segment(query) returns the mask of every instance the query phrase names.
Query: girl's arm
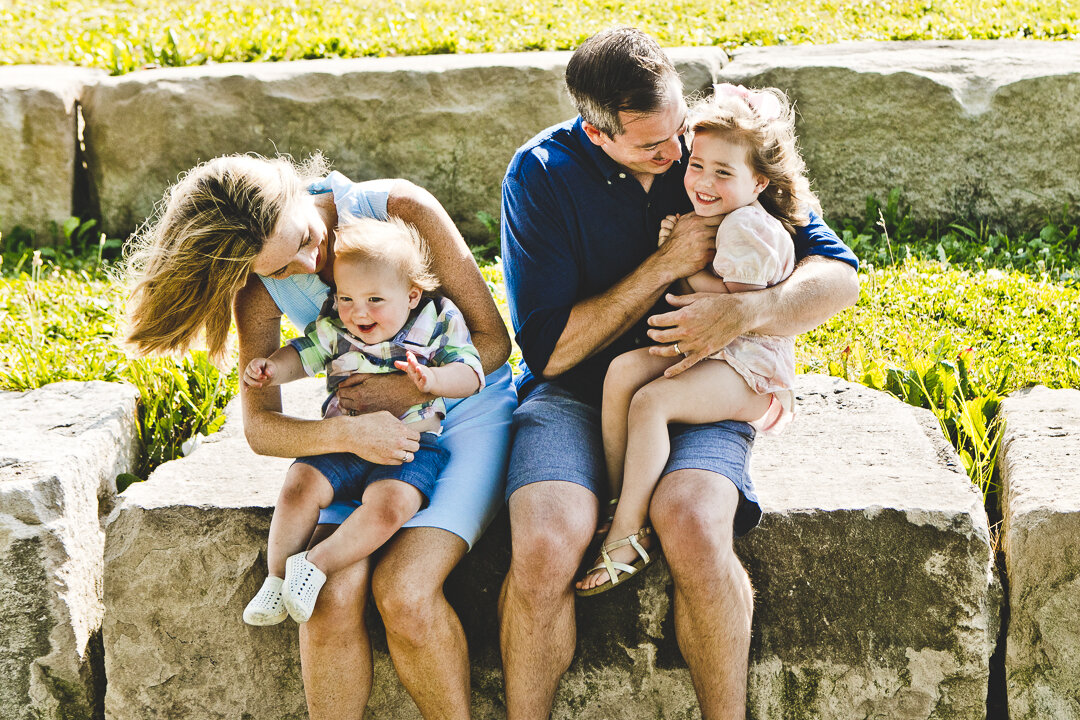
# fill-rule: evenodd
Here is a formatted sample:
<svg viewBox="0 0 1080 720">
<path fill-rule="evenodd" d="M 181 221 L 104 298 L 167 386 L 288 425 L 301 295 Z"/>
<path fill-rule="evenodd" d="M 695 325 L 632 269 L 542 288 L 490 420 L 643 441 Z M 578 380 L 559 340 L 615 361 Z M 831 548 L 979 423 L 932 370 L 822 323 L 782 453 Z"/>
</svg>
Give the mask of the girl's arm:
<svg viewBox="0 0 1080 720">
<path fill-rule="evenodd" d="M 351 452 L 371 462 L 392 465 L 401 463 L 405 452 L 415 452 L 418 448 L 419 433 L 405 425 L 389 412 L 378 412 L 352 417 L 345 415 L 317 420 L 307 420 L 285 415 L 282 411 L 280 387 L 241 388 L 245 435 L 255 453 L 284 457 L 295 457 L 334 452 Z M 280 311 L 259 279 L 253 274 L 244 289 L 238 294 L 234 305 L 239 339 L 239 361 L 244 368 L 254 357 L 265 357 L 277 349 L 280 342 Z"/>
<path fill-rule="evenodd" d="M 387 208 L 389 213 L 415 226 L 431 251 L 433 272 L 441 283 L 440 293 L 449 298 L 460 310 L 470 331 L 485 372 L 490 373 L 503 365 L 509 356 L 510 342 L 506 327 L 469 248 L 446 211 L 429 192 L 405 180 L 397 180 L 390 193 Z M 344 380 L 337 392 L 342 408 L 363 412 L 384 409 L 400 414 L 412 406 L 433 399 L 433 395 L 419 391 L 413 382 L 399 374 L 389 373 Z"/>
<path fill-rule="evenodd" d="M 265 387 L 285 384 L 306 376 L 306 372 L 300 359 L 299 353 L 289 344 L 278 349 L 268 358 L 257 358 L 248 364 L 244 379 L 246 385 L 254 387 Z"/>
</svg>

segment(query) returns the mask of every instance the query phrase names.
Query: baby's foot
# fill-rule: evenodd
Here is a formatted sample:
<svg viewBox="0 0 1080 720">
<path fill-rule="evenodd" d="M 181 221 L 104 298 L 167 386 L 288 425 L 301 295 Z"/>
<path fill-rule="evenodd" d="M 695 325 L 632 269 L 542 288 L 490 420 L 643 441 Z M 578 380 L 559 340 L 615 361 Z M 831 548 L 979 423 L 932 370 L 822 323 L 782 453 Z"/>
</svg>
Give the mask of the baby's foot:
<svg viewBox="0 0 1080 720">
<path fill-rule="evenodd" d="M 287 558 L 283 592 L 283 604 L 295 622 L 302 623 L 309 619 L 314 609 L 318 595 L 326 579 L 326 575 L 317 567 L 306 559 L 307 552 L 302 552 Z"/>
<path fill-rule="evenodd" d="M 652 545 L 651 536 L 651 528 L 646 527 L 627 537 L 613 541 L 604 544 L 602 553 L 586 576 L 576 583 L 576 587 L 579 592 L 586 592 L 604 586 L 606 589 L 628 579 L 652 562 L 653 558 L 647 551 Z M 616 575 L 614 583 L 605 563 L 603 554 L 606 550 L 608 560 Z"/>
<path fill-rule="evenodd" d="M 273 576 L 268 576 L 258 592 L 247 605 L 243 613 L 243 619 L 245 623 L 256 626 L 266 626 L 278 624 L 284 620 L 288 614 L 282 599 L 282 591 L 283 579 Z"/>
</svg>

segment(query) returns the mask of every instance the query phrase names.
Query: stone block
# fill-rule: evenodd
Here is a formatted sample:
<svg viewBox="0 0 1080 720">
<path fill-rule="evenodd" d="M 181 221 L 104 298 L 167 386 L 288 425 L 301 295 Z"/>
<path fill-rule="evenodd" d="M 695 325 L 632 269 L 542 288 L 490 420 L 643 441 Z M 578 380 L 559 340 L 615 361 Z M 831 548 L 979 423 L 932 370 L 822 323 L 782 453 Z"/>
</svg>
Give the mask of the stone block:
<svg viewBox="0 0 1080 720">
<path fill-rule="evenodd" d="M 104 72 L 67 67 L 11 66 L 0 69 L 0 146 L 5 150 L 0 156 L 0 233 L 8 233 L 17 224 L 38 232 L 39 243 L 50 237 L 50 221 L 61 223 L 73 214 L 73 196 L 75 185 L 77 134 L 77 103 L 82 87 L 87 83 L 104 76 Z"/>
<path fill-rule="evenodd" d="M 1010 393 L 1001 408 L 1005 423 L 998 465 L 1003 489 L 1004 546 L 1009 582 L 1009 616 L 1006 644 L 1006 671 L 1009 713 L 1011 720 L 1080 720 L 1080 569 L 1080 488 L 1076 481 L 1080 457 L 1080 389 L 1052 390 L 1038 386 Z"/>
<path fill-rule="evenodd" d="M 131 232 L 146 216 L 178 174 L 201 162 L 223 154 L 255 152 L 271 156 L 279 152 L 302 158 L 320 149 L 337 169 L 355 181 L 386 177 L 402 177 L 429 189 L 443 204 L 465 234 L 475 241 L 493 239 L 476 214 L 482 211 L 499 218 L 501 180 L 514 151 L 539 130 L 575 115 L 562 79 L 569 52 L 542 52 L 513 54 L 457 55 L 371 59 L 226 64 L 139 72 L 103 80 L 87 92 L 85 103 L 87 148 L 91 179 L 109 236 Z M 674 53 L 691 90 L 709 86 L 724 56 L 722 50 L 705 48 Z"/>
<path fill-rule="evenodd" d="M 1059 108 L 1080 104 L 1080 47 L 1076 43 L 995 40 L 946 42 L 874 42 L 741 50 L 719 75 L 726 81 L 755 86 L 777 86 L 798 102 L 800 143 L 813 185 L 829 218 L 862 217 L 868 194 L 883 201 L 891 189 L 899 188 L 917 220 L 927 221 L 968 217 L 1018 223 L 1080 202 L 1080 176 L 1068 150 L 1080 144 L 1080 120 L 1075 113 L 1062 113 Z"/>
<path fill-rule="evenodd" d="M 832 378 L 800 376 L 800 417 L 781 438 L 759 440 L 753 463 L 766 513 L 762 526 L 736 543 L 757 590 L 750 675 L 750 717 L 762 719 L 848 718 L 961 719 L 985 717 L 989 659 L 997 633 L 999 597 L 994 588 L 987 521 L 980 499 L 931 415 L 885 395 Z M 289 461 L 255 456 L 246 448 L 234 405 L 224 431 L 189 457 L 161 466 L 147 482 L 129 487 L 109 520 L 106 554 L 104 643 L 109 683 L 105 710 L 112 720 L 177 717 L 221 718 L 305 716 L 294 625 L 247 628 L 239 616 L 264 576 L 265 541 L 272 505 Z M 578 653 L 560 688 L 552 717 L 563 720 L 589 714 L 610 719 L 699 717 L 689 677 L 675 640 L 670 579 L 662 563 L 631 586 L 577 603 Z M 470 646 L 474 718 L 505 718 L 496 616 L 498 590 L 509 563 L 508 525 L 504 512 L 447 581 L 447 595 L 461 617 Z M 371 613 L 376 681 L 366 718 L 420 718 L 393 672 L 377 617 Z M 285 407 L 311 417 L 321 398 L 318 380 L 286 386 Z"/>
<path fill-rule="evenodd" d="M 111 508 L 116 475 L 133 469 L 137 455 L 136 390 L 124 384 L 64 382 L 27 392 L 0 392 L 0 720 L 69 720 L 99 717 L 104 685 L 100 629 L 104 608 L 101 598 L 104 536 L 99 517 L 101 508 Z"/>
</svg>

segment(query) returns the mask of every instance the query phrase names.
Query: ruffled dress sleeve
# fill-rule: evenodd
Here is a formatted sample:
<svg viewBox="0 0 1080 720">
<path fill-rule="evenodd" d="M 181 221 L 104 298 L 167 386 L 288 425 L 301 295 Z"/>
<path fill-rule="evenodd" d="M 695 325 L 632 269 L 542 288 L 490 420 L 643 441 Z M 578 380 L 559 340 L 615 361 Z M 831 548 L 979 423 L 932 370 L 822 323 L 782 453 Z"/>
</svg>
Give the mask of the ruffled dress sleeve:
<svg viewBox="0 0 1080 720">
<path fill-rule="evenodd" d="M 771 286 L 783 280 L 792 272 L 794 265 L 794 246 L 792 238 L 778 220 L 767 213 L 758 203 L 735 210 L 728 214 L 718 228 L 716 239 L 716 254 L 713 264 L 713 271 L 725 281 L 766 286 Z"/>
</svg>

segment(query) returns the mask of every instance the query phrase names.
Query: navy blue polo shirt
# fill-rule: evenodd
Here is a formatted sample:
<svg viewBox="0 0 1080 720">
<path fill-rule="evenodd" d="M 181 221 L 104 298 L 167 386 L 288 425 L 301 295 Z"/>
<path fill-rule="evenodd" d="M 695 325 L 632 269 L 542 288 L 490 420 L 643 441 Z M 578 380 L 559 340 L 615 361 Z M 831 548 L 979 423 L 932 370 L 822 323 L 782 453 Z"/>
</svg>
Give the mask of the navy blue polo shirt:
<svg viewBox="0 0 1080 720">
<path fill-rule="evenodd" d="M 512 322 L 523 357 L 523 372 L 516 381 L 522 398 L 536 381 L 529 367 L 544 369 L 575 303 L 602 293 L 635 270 L 656 249 L 661 220 L 668 215 L 693 211 L 682 184 L 688 152 L 663 175 L 656 176 L 648 193 L 632 175 L 589 140 L 578 117 L 542 131 L 518 150 L 507 169 L 502 188 L 502 256 Z M 671 308 L 662 301 L 612 344 L 559 376 L 558 381 L 584 400 L 599 404 L 606 367 L 616 355 L 653 342 L 646 334 L 648 316 Z M 812 214 L 810 224 L 799 230 L 795 238 L 796 259 L 815 253 L 845 261 L 857 268 L 856 257 L 818 216 Z"/>
</svg>

